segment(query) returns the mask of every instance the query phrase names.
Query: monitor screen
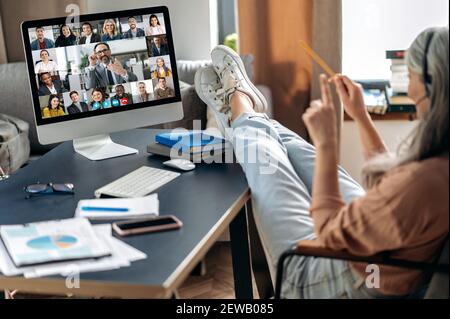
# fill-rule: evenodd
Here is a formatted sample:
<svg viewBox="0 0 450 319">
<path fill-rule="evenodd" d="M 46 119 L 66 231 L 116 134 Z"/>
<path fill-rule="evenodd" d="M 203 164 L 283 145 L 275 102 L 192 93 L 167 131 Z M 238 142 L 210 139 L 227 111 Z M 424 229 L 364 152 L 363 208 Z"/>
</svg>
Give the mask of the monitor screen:
<svg viewBox="0 0 450 319">
<path fill-rule="evenodd" d="M 81 16 L 78 23 L 67 23 L 65 18 L 34 21 L 24 23 L 22 28 L 34 102 L 37 125 L 43 125 L 155 106 L 181 101 L 171 29 L 168 13 L 163 7 L 126 11 L 119 13 L 106 13 Z"/>
</svg>

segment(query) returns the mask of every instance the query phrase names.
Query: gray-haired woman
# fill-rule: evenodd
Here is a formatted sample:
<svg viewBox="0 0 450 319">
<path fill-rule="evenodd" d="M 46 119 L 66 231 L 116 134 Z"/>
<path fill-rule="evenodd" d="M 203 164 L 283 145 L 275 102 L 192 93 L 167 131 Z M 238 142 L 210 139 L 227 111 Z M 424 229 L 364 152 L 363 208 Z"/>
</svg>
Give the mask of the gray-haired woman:
<svg viewBox="0 0 450 319">
<path fill-rule="evenodd" d="M 255 220 L 268 258 L 273 280 L 279 256 L 300 241 L 313 239 L 316 245 L 364 256 L 385 252 L 396 258 L 432 263 L 437 257 L 448 234 L 449 222 L 449 173 L 448 140 L 449 111 L 448 88 L 449 31 L 447 27 L 426 30 L 414 42 L 408 52 L 407 61 L 410 71 L 409 96 L 416 102 L 420 123 L 413 135 L 397 155 L 387 155 L 387 148 L 377 132 L 364 105 L 361 87 L 345 76 L 338 76 L 333 80 L 347 112 L 357 124 L 368 163 L 364 172 L 368 189 L 366 193 L 338 164 L 337 155 L 338 151 L 335 109 L 331 97 L 329 81 L 325 76 L 321 76 L 322 100 L 314 101 L 303 117 L 315 146 L 311 146 L 297 135 L 266 116 L 255 111 L 265 105 L 265 101 L 246 77 L 239 56 L 221 45 L 212 51 L 213 67 L 202 68 L 196 75 L 196 89 L 199 95 L 214 111 L 218 122 L 224 127 L 231 126 L 234 130 L 224 132 L 234 145 L 236 156 L 244 169 L 252 193 Z M 367 264 L 351 263 L 306 257 L 298 257 L 287 262 L 283 282 L 283 296 L 294 298 L 380 298 L 418 295 L 426 282 L 426 276 L 420 272 L 384 266 L 367 268 Z M 256 151 L 255 161 L 249 161 L 247 154 Z"/>
</svg>

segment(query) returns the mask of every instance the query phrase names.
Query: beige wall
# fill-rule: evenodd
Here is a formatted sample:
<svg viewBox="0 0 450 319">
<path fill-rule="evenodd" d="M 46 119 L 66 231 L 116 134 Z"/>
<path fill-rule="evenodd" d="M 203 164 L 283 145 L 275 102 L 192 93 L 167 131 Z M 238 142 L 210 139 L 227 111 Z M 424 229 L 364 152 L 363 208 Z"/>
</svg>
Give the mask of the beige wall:
<svg viewBox="0 0 450 319">
<path fill-rule="evenodd" d="M 364 161 L 360 140 L 355 122 L 351 121 L 345 121 L 343 125 L 341 139 L 341 164 L 357 182 L 361 183 L 361 173 Z M 418 123 L 417 121 L 374 121 L 375 125 L 380 134 L 388 147 L 389 150 L 395 152 L 398 148 L 401 141 L 409 135 Z"/>
<path fill-rule="evenodd" d="M 0 0 L 0 21 L 2 25 L 4 42 L 6 43 L 6 51 L 2 45 L 1 28 L 0 31 L 0 63 L 2 63 L 2 56 L 7 56 L 7 62 L 23 61 L 24 57 L 20 25 L 22 21 L 29 20 L 66 16 L 65 9 L 68 4 L 80 4 L 81 13 L 85 13 L 85 0 L 41 0 L 37 1 L 31 0 L 18 0 L 14 1 L 8 0 Z"/>
</svg>

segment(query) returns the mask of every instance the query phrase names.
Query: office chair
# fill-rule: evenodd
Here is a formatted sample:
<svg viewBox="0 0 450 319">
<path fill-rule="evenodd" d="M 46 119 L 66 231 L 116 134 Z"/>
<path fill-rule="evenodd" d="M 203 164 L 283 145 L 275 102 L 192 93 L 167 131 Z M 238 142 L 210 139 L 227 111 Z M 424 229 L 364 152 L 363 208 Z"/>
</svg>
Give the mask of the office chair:
<svg viewBox="0 0 450 319">
<path fill-rule="evenodd" d="M 311 241 L 301 241 L 296 248 L 287 251 L 280 257 L 277 269 L 275 293 L 275 299 L 281 299 L 281 294 L 284 268 L 284 264 L 287 258 L 291 258 L 297 256 L 305 256 L 319 258 L 323 258 L 356 262 L 365 262 L 369 264 L 373 264 L 393 266 L 408 269 L 420 270 L 431 276 L 430 280 L 423 295 L 414 295 L 413 298 L 438 299 L 449 299 L 449 240 L 448 236 L 441 252 L 440 257 L 435 263 L 430 263 L 416 262 L 391 258 L 384 254 L 367 257 L 356 256 L 342 251 L 335 251 L 325 248 L 314 246 Z"/>
</svg>

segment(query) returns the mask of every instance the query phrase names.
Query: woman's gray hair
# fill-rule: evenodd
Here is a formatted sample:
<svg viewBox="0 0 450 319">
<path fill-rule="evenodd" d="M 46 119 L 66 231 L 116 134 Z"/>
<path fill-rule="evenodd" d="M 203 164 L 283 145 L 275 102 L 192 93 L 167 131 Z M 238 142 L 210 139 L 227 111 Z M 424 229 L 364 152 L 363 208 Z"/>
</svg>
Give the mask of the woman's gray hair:
<svg viewBox="0 0 450 319">
<path fill-rule="evenodd" d="M 430 109 L 411 134 L 399 147 L 397 154 L 388 153 L 379 155 L 368 161 L 363 168 L 363 183 L 366 188 L 370 188 L 376 184 L 386 172 L 394 168 L 417 161 L 421 161 L 438 156 L 448 156 L 449 145 L 449 26 L 438 28 L 431 28 L 424 31 L 417 37 L 407 52 L 406 61 L 409 68 L 424 79 L 424 62 L 427 58 L 428 74 L 432 83 L 426 83 L 430 101 Z M 428 54 L 425 53 L 428 41 L 429 43 Z"/>
</svg>

